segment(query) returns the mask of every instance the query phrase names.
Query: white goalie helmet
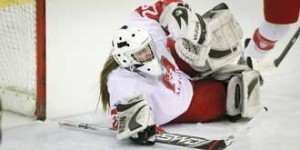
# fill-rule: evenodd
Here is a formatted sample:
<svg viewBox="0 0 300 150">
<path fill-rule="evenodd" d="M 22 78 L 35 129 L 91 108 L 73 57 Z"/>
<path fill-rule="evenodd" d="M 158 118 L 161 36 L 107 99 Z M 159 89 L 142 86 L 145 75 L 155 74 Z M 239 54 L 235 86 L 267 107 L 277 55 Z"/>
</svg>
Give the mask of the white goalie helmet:
<svg viewBox="0 0 300 150">
<path fill-rule="evenodd" d="M 112 44 L 113 48 L 112 49 L 112 54 L 114 58 L 121 67 L 126 69 L 130 71 L 136 72 L 143 75 L 148 75 L 156 77 L 160 76 L 162 73 L 162 68 L 156 56 L 156 48 L 150 35 L 145 31 L 141 29 L 134 27 L 130 26 L 130 27 L 125 25 L 121 28 L 117 30 L 113 39 Z"/>
</svg>

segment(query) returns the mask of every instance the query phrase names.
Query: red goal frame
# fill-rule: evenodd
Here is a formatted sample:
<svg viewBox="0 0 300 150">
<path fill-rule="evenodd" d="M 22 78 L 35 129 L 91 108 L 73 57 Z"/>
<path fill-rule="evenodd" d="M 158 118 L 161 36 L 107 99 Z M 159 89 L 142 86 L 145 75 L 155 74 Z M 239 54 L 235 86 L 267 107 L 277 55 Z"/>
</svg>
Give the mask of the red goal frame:
<svg viewBox="0 0 300 150">
<path fill-rule="evenodd" d="M 44 0 L 36 0 L 36 39 L 37 45 L 36 43 L 37 57 L 37 91 L 36 110 L 35 114 L 38 120 L 45 120 L 46 118 L 46 1 Z"/>
</svg>

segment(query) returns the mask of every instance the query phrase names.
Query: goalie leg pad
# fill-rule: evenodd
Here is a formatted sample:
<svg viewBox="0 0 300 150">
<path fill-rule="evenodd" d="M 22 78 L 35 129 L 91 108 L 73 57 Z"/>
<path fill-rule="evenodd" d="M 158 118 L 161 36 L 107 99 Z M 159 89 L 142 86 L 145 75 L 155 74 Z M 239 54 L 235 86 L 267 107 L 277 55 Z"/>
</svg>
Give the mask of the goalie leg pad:
<svg viewBox="0 0 300 150">
<path fill-rule="evenodd" d="M 239 75 L 243 72 L 249 70 L 250 70 L 252 69 L 245 65 L 241 65 L 231 64 L 233 65 L 228 65 L 221 68 L 219 70 L 215 71 L 213 75 L 214 79 L 223 81 L 227 82 L 229 81 L 231 77 L 238 75 Z"/>
<path fill-rule="evenodd" d="M 239 75 L 233 76 L 229 81 L 228 83 L 227 94 L 226 109 L 227 115 L 231 116 L 235 116 L 241 114 L 242 117 L 246 118 L 250 118 L 254 117 L 257 112 L 262 108 L 260 101 L 260 74 L 256 71 L 250 70 L 246 70 L 248 71 L 244 71 Z"/>
<path fill-rule="evenodd" d="M 129 138 L 134 142 L 140 144 L 144 144 L 148 145 L 150 144 L 154 144 L 155 139 L 155 124 L 154 117 L 151 111 L 151 108 L 149 107 L 146 95 L 142 94 L 138 96 L 133 98 L 130 98 L 126 104 L 121 104 L 117 105 L 117 115 L 119 119 L 119 124 L 117 136 L 117 139 L 122 139 Z"/>
<path fill-rule="evenodd" d="M 243 104 L 242 117 L 251 118 L 255 116 L 255 115 L 262 107 L 260 100 L 260 94 L 261 78 L 259 72 L 250 70 L 242 73 L 242 77 L 244 90 L 244 95 L 248 96 L 244 98 Z"/>
<path fill-rule="evenodd" d="M 244 98 L 243 90 L 242 86 L 242 81 L 240 77 L 236 76 L 235 76 L 231 78 L 228 83 L 227 93 L 226 110 L 227 115 L 232 116 L 236 116 L 242 113 L 242 109 L 241 105 Z"/>
<path fill-rule="evenodd" d="M 226 4 L 222 3 L 214 8 L 203 15 L 204 20 L 206 21 L 211 33 L 211 49 L 209 55 L 208 62 L 212 70 L 216 70 L 222 67 L 231 63 L 240 57 L 242 53 L 241 39 L 243 35 L 242 28 L 236 20 L 226 5 Z"/>
<path fill-rule="evenodd" d="M 242 44 L 240 44 L 242 36 L 243 36 L 243 32 L 241 27 L 234 17 L 233 15 L 228 8 L 226 9 L 214 9 L 213 7 L 213 9 L 209 11 L 203 15 L 204 20 L 206 21 L 211 33 L 212 33 L 212 39 L 211 43 L 213 49 L 218 49 L 222 50 L 227 49 L 231 49 L 235 47 Z M 223 3 L 219 5 L 226 5 Z"/>
</svg>

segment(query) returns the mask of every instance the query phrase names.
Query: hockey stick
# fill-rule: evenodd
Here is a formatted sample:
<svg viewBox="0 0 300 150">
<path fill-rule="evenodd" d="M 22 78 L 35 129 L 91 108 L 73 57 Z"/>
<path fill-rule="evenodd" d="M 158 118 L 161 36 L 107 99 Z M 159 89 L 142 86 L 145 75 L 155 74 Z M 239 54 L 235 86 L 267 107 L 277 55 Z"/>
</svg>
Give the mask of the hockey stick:
<svg viewBox="0 0 300 150">
<path fill-rule="evenodd" d="M 236 134 L 232 134 L 226 138 L 218 140 L 216 139 L 209 139 L 204 137 L 200 137 L 181 134 L 171 133 L 170 132 L 158 133 L 156 135 L 156 142 L 164 144 L 193 148 L 200 149 L 219 150 L 224 149 L 230 145 L 238 138 L 245 134 L 245 132 L 249 130 L 258 120 L 260 120 L 267 110 L 268 109 L 264 108 L 252 119 L 238 132 Z M 60 120 L 59 125 L 63 127 L 73 128 L 77 128 L 96 131 L 116 131 L 111 128 L 108 127 L 104 127 L 100 125 L 84 123 L 81 123 L 69 121 L 61 121 Z"/>
<path fill-rule="evenodd" d="M 276 69 L 281 63 L 286 56 L 287 54 L 298 38 L 300 33 L 300 27 L 299 27 L 294 34 L 282 52 L 277 58 L 273 61 L 266 62 L 256 63 L 251 60 L 247 60 L 247 64 L 252 68 L 256 70 L 263 71 L 268 71 Z"/>
</svg>

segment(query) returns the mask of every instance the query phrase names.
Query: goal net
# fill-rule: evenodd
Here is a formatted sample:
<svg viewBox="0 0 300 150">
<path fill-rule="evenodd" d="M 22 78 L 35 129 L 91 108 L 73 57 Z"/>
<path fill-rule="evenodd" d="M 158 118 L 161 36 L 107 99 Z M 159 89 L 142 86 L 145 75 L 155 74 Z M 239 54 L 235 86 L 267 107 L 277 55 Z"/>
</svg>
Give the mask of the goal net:
<svg viewBox="0 0 300 150">
<path fill-rule="evenodd" d="M 0 0 L 0 97 L 2 109 L 8 111 L 12 111 L 24 115 L 34 117 L 38 119 L 45 119 L 45 106 L 46 91 L 45 87 L 46 81 L 45 71 L 46 67 L 45 36 L 45 0 Z"/>
</svg>

